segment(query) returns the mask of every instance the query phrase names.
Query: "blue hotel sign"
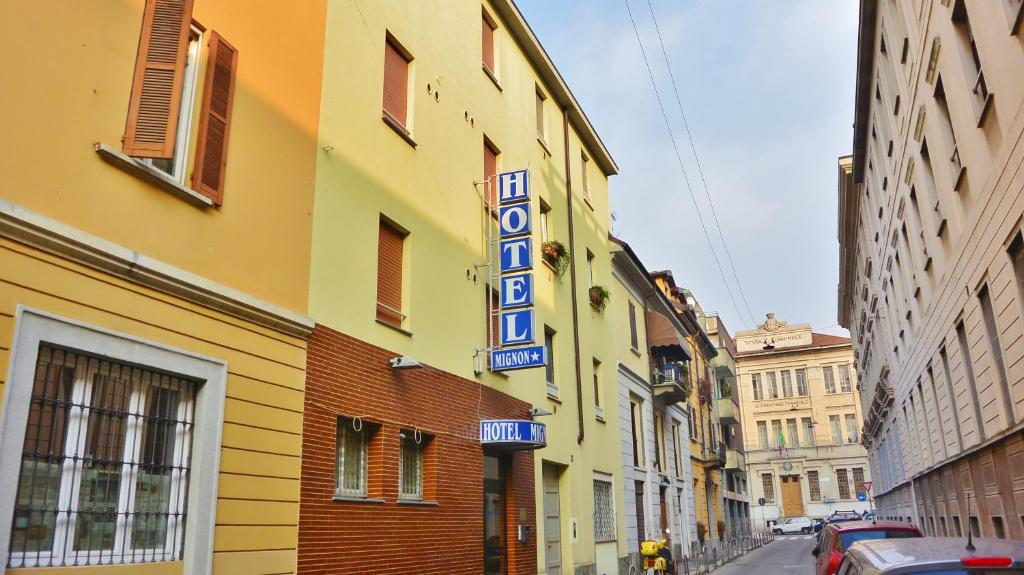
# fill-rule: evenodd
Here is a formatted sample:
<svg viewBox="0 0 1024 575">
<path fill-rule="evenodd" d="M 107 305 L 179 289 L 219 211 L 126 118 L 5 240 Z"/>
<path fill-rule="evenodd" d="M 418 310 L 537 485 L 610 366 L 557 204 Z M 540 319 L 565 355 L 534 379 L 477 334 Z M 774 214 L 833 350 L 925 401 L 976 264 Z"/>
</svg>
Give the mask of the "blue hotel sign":
<svg viewBox="0 0 1024 575">
<path fill-rule="evenodd" d="M 545 366 L 547 359 L 543 345 L 530 345 L 536 342 L 534 309 L 533 254 L 531 209 L 528 170 L 520 170 L 498 174 L 499 263 L 500 279 L 500 349 L 491 351 L 491 370 L 499 371 Z"/>
<path fill-rule="evenodd" d="M 546 424 L 529 420 L 481 420 L 480 425 L 480 440 L 482 445 L 500 447 L 519 450 L 538 449 L 546 446 Z"/>
</svg>

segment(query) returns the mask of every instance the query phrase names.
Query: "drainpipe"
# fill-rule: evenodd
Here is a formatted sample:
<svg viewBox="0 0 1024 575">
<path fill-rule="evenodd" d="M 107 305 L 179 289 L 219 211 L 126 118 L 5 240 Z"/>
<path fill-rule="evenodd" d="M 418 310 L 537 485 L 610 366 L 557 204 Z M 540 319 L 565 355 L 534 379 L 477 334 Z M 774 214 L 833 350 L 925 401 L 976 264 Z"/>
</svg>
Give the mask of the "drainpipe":
<svg viewBox="0 0 1024 575">
<path fill-rule="evenodd" d="M 563 107 L 563 130 L 568 222 L 568 233 L 570 264 L 570 275 L 572 310 L 574 350 L 577 400 L 578 430 L 577 443 L 581 445 L 585 437 L 584 422 L 584 413 L 582 399 L 582 383 L 580 353 L 578 309 L 573 220 L 573 198 L 571 182 L 571 168 L 569 148 L 569 128 L 567 107 Z"/>
</svg>

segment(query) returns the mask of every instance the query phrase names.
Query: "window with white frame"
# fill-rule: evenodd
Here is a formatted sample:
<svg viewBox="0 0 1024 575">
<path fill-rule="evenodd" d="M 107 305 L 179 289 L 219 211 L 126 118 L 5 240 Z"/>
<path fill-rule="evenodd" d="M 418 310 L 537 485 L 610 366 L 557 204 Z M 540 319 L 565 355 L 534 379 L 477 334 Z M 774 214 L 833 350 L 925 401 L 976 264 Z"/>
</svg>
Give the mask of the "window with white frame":
<svg viewBox="0 0 1024 575">
<path fill-rule="evenodd" d="M 199 29 L 193 26 L 190 33 L 186 54 L 186 61 L 184 70 L 178 121 L 173 157 L 168 159 L 161 159 L 139 158 L 142 162 L 163 172 L 179 183 L 185 184 L 186 166 L 189 147 L 197 84 L 199 55 L 201 42 L 201 34 Z"/>
<path fill-rule="evenodd" d="M 346 497 L 367 497 L 367 485 L 368 447 L 370 431 L 362 420 L 358 418 L 351 419 L 342 417 L 338 421 L 337 435 L 336 472 L 336 495 Z"/>
<path fill-rule="evenodd" d="M 770 399 L 777 399 L 779 396 L 778 389 L 775 372 L 767 372 L 767 383 L 768 395 Z"/>
<path fill-rule="evenodd" d="M 21 567 L 139 563 L 182 560 L 193 424 L 195 381 L 89 354 L 43 344 L 39 348 L 24 439 L 7 562 L 8 567 Z"/>
<path fill-rule="evenodd" d="M 822 368 L 825 388 L 825 394 L 836 394 L 836 389 L 834 375 L 832 366 L 823 366 Z"/>
<path fill-rule="evenodd" d="M 802 397 L 808 395 L 807 383 L 806 378 L 806 371 L 803 367 L 795 370 L 796 383 L 797 391 L 797 395 Z"/>
<path fill-rule="evenodd" d="M 616 539 L 615 515 L 612 482 L 608 480 L 594 478 L 593 482 L 594 492 L 594 518 L 595 542 L 612 541 Z"/>
<path fill-rule="evenodd" d="M 757 427 L 759 443 L 759 447 L 762 449 L 769 449 L 769 441 L 767 425 L 767 421 L 757 421 Z"/>
<path fill-rule="evenodd" d="M 399 469 L 400 499 L 409 500 L 421 500 L 423 496 L 423 468 L 424 452 L 427 442 L 425 437 L 420 430 L 401 430 L 401 437 L 400 462 Z"/>
<path fill-rule="evenodd" d="M 844 393 L 848 393 L 852 391 L 852 387 L 851 376 L 849 368 L 849 364 L 842 364 L 837 367 L 839 373 L 840 383 L 840 390 Z"/>
<path fill-rule="evenodd" d="M 751 378 L 753 397 L 755 400 L 759 400 L 763 399 L 763 392 L 761 384 L 760 374 L 756 373 L 751 374 Z"/>
</svg>

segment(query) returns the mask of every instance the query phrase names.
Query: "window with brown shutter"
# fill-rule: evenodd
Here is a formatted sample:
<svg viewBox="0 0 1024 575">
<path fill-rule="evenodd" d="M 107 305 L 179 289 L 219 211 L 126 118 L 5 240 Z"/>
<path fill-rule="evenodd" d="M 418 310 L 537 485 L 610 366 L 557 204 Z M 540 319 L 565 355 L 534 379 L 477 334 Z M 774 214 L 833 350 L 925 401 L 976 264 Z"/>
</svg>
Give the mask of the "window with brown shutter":
<svg viewBox="0 0 1024 575">
<path fill-rule="evenodd" d="M 495 75 L 495 69 L 494 58 L 495 54 L 494 45 L 494 31 L 496 27 L 485 11 L 482 16 L 482 63 L 488 72 Z"/>
<path fill-rule="evenodd" d="M 499 152 L 493 144 L 485 137 L 483 148 L 483 164 L 484 170 L 483 174 L 488 197 L 488 204 L 493 207 L 496 206 L 497 196 L 497 173 L 498 169 L 497 165 Z"/>
<path fill-rule="evenodd" d="M 219 206 L 222 202 L 229 132 L 238 56 L 237 51 L 214 30 L 210 37 L 210 47 L 201 113 L 195 165 L 193 169 L 192 184 L 196 190 L 212 199 Z"/>
<path fill-rule="evenodd" d="M 406 233 L 382 218 L 379 223 L 378 264 L 377 287 L 377 301 L 376 318 L 380 321 L 401 328 L 405 316 L 402 311 L 402 292 L 404 245 Z"/>
<path fill-rule="evenodd" d="M 542 140 L 546 141 L 545 116 L 544 112 L 546 96 L 542 92 L 537 86 L 535 100 L 536 104 L 535 108 L 536 116 L 536 124 L 537 136 Z"/>
<path fill-rule="evenodd" d="M 389 35 L 386 40 L 384 59 L 383 104 L 383 112 L 389 117 L 403 127 L 407 128 L 408 87 L 409 65 L 411 59 L 406 51 L 399 46 L 394 38 Z"/>
<path fill-rule="evenodd" d="M 147 158 L 170 159 L 174 154 L 192 13 L 193 0 L 147 0 L 143 16 L 143 22 L 122 150 L 128 155 Z"/>
</svg>

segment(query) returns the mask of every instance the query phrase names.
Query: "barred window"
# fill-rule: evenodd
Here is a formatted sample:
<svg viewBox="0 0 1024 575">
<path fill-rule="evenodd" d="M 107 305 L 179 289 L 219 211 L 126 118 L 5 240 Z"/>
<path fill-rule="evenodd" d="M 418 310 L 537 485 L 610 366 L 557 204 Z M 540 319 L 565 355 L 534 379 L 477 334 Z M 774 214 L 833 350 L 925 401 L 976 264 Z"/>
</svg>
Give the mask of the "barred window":
<svg viewBox="0 0 1024 575">
<path fill-rule="evenodd" d="M 761 474 L 762 479 L 763 495 L 767 503 L 772 503 L 775 501 L 775 497 L 773 485 L 773 475 L 769 473 L 767 474 Z"/>
<path fill-rule="evenodd" d="M 846 469 L 836 469 L 839 499 L 850 499 L 851 497 L 848 473 Z"/>
<path fill-rule="evenodd" d="M 30 405 L 12 525 L 7 567 L 31 567 L 155 562 L 181 560 L 193 425 L 195 382 L 155 371 L 44 345 L 39 350 Z"/>
<path fill-rule="evenodd" d="M 854 489 L 856 493 L 864 492 L 866 491 L 864 485 L 865 481 L 865 477 L 863 468 L 853 468 L 852 470 L 854 485 Z"/>
<path fill-rule="evenodd" d="M 400 471 L 400 499 L 422 500 L 423 490 L 423 455 L 427 441 L 422 432 L 417 431 L 403 430 L 401 434 Z"/>
<path fill-rule="evenodd" d="M 807 474 L 810 498 L 811 501 L 821 501 L 821 496 L 818 470 L 808 470 Z"/>
<path fill-rule="evenodd" d="M 594 491 L 594 515 L 595 541 L 599 542 L 616 540 L 614 502 L 611 482 L 597 479 L 593 479 Z"/>
<path fill-rule="evenodd" d="M 339 418 L 337 434 L 336 473 L 336 495 L 352 497 L 367 497 L 367 463 L 368 441 L 370 433 L 363 421 L 359 419 Z"/>
</svg>

